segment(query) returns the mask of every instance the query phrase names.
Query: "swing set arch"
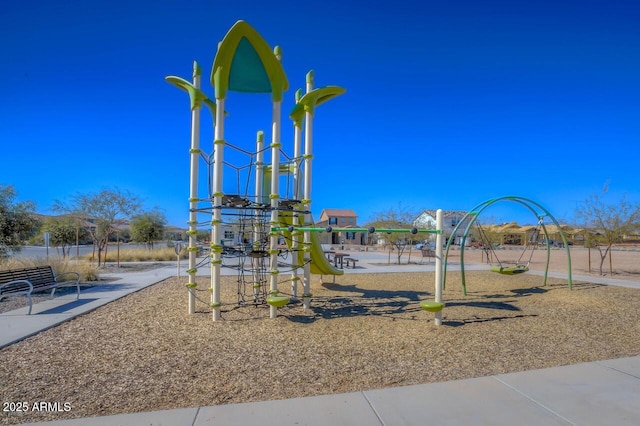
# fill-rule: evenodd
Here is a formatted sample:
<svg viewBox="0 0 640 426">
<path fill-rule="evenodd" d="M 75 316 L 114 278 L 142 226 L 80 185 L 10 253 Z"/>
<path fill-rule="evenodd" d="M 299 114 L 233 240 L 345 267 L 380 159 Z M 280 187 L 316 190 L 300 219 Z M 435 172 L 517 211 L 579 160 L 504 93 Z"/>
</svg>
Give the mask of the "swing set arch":
<svg viewBox="0 0 640 426">
<path fill-rule="evenodd" d="M 485 201 L 477 205 L 468 212 L 465 215 L 456 225 L 452 231 L 451 236 L 455 236 L 460 227 L 465 224 L 467 224 L 462 237 L 460 253 L 460 264 L 463 290 L 463 294 L 467 295 L 464 264 L 464 251 L 466 244 L 466 240 L 473 225 L 484 210 L 495 203 L 503 201 L 510 201 L 521 205 L 535 215 L 544 234 L 546 243 L 546 260 L 543 285 L 546 285 L 547 281 L 550 258 L 550 252 L 549 235 L 543 219 L 548 218 L 556 225 L 561 237 L 567 255 L 568 269 L 568 285 L 571 290 L 572 288 L 571 260 L 568 242 L 561 228 L 559 223 L 551 213 L 544 207 L 538 203 L 527 198 L 516 196 L 503 196 Z M 446 285 L 446 276 L 448 256 L 451 245 L 454 238 L 449 238 L 446 245 L 444 257 L 444 264 L 443 285 Z"/>
</svg>

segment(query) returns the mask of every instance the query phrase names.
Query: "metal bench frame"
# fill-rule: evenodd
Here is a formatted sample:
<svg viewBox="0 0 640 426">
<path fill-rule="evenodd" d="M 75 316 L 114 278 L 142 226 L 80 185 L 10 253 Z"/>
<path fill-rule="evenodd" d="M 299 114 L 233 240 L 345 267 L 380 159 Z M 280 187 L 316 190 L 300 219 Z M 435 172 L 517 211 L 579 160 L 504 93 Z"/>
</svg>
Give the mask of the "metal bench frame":
<svg viewBox="0 0 640 426">
<path fill-rule="evenodd" d="M 32 293 L 42 292 L 52 290 L 50 297 L 53 298 L 55 291 L 58 287 L 66 287 L 75 285 L 77 289 L 77 301 L 80 295 L 79 274 L 75 272 L 64 272 L 55 276 L 52 266 L 46 266 L 41 266 L 0 271 L 0 299 L 7 297 L 26 295 L 29 302 L 29 307 L 28 314 L 30 315 L 32 311 Z M 59 281 L 59 278 L 65 276 L 73 276 L 73 278 Z"/>
</svg>

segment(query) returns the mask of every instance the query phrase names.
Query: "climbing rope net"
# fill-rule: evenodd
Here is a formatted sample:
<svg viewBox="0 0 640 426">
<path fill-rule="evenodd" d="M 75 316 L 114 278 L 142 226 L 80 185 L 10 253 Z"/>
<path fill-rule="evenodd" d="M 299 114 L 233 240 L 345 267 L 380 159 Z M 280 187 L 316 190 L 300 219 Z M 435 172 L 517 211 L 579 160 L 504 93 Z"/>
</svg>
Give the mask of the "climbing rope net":
<svg viewBox="0 0 640 426">
<path fill-rule="evenodd" d="M 259 305 L 267 302 L 269 283 L 269 276 L 272 268 L 270 264 L 269 241 L 271 229 L 270 217 L 272 210 L 269 190 L 271 175 L 275 172 L 263 163 L 263 154 L 271 148 L 250 151 L 226 142 L 225 148 L 234 152 L 224 160 L 225 172 L 225 193 L 220 206 L 213 206 L 214 155 L 199 154 L 207 169 L 208 195 L 204 198 L 199 198 L 198 202 L 207 206 L 197 208 L 196 212 L 210 216 L 216 208 L 221 209 L 223 237 L 222 244 L 222 266 L 236 270 L 237 294 L 237 303 L 241 306 L 249 304 Z M 280 154 L 284 160 L 277 172 L 281 191 L 278 209 L 284 211 L 287 215 L 302 216 L 308 212 L 300 210 L 299 191 L 294 178 L 294 170 L 301 170 L 302 157 L 292 158 L 280 149 Z M 278 270 L 284 274 L 303 267 L 304 263 L 299 261 L 296 266 L 290 261 L 292 251 L 304 252 L 304 243 L 299 241 L 293 246 L 290 233 L 280 233 L 281 243 L 278 249 Z M 211 220 L 198 223 L 198 227 L 204 227 L 211 224 Z M 207 256 L 200 264 L 200 266 L 212 257 Z M 209 304 L 204 299 L 198 298 L 201 302 Z"/>
</svg>

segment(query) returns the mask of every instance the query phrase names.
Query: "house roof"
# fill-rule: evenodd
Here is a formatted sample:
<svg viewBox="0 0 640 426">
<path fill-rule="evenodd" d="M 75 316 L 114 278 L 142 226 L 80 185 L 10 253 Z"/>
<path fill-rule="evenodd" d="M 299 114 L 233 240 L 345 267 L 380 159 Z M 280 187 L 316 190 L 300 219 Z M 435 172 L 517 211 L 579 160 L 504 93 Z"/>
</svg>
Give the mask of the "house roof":
<svg viewBox="0 0 640 426">
<path fill-rule="evenodd" d="M 514 222 L 506 223 L 499 225 L 488 225 L 483 227 L 490 231 L 498 233 L 512 233 L 516 234 L 529 232 L 537 228 L 537 226 L 529 225 L 520 226 Z M 568 225 L 562 225 L 559 227 L 554 224 L 548 224 L 544 226 L 549 234 L 556 234 L 560 232 L 560 230 L 567 235 L 573 235 L 585 232 L 585 230 L 577 228 L 575 229 Z"/>
<path fill-rule="evenodd" d="M 489 227 L 495 232 L 507 233 L 510 232 L 523 232 L 522 227 L 520 226 L 515 222 L 512 222 L 508 223 L 504 223 L 501 225 L 493 225 Z"/>
<path fill-rule="evenodd" d="M 467 212 L 465 211 L 447 210 L 443 210 L 443 217 L 456 216 L 463 216 L 467 214 Z M 423 215 L 426 214 L 430 216 L 435 219 L 437 210 L 431 209 L 426 209 L 428 210 L 424 210 L 419 214 L 418 218 L 419 217 Z"/>
<path fill-rule="evenodd" d="M 337 217 L 357 217 L 357 215 L 353 210 L 349 209 L 323 209 L 321 213 L 321 216 Z"/>
</svg>

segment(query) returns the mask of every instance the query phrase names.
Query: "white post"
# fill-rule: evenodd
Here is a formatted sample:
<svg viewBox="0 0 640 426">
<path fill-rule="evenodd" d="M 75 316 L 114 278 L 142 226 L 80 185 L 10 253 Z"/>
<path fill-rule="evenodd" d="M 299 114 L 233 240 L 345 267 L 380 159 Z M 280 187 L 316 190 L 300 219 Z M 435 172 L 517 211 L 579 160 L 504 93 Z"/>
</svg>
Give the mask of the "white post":
<svg viewBox="0 0 640 426">
<path fill-rule="evenodd" d="M 279 226 L 278 210 L 280 197 L 279 192 L 280 162 L 279 162 L 281 142 L 280 141 L 280 124 L 281 102 L 273 102 L 272 136 L 271 151 L 271 192 L 270 196 L 271 204 L 271 212 L 270 227 Z M 278 292 L 277 282 L 279 273 L 277 264 L 278 256 L 278 232 L 270 232 L 270 247 L 269 251 L 270 257 L 270 289 L 269 294 L 272 296 L 277 296 Z M 277 318 L 277 308 L 271 304 L 270 309 L 270 318 Z"/>
<path fill-rule="evenodd" d="M 213 190 L 213 207 L 211 238 L 211 306 L 213 309 L 213 322 L 220 319 L 221 298 L 220 291 L 221 280 L 222 248 L 221 242 L 222 238 L 222 204 L 224 147 L 225 143 L 224 138 L 224 121 L 225 99 L 220 98 L 216 98 L 216 111 L 221 111 L 216 116 L 215 120 L 214 145 Z"/>
<path fill-rule="evenodd" d="M 264 195 L 263 191 L 264 171 L 264 131 L 258 131 L 256 138 L 256 165 L 255 188 L 256 200 L 254 201 L 258 204 L 262 204 Z"/>
<path fill-rule="evenodd" d="M 180 261 L 180 255 L 182 248 L 183 247 L 181 243 L 177 243 L 174 247 L 175 252 L 177 256 L 177 277 L 179 281 L 179 279 L 181 274 Z"/>
<path fill-rule="evenodd" d="M 264 160 L 264 133 L 258 130 L 256 140 L 256 171 L 255 184 L 256 204 L 262 204 L 263 200 Z M 260 286 L 261 286 L 259 268 L 263 260 L 262 258 L 252 258 L 255 264 L 252 265 L 253 273 L 253 285 L 254 303 L 258 303 Z M 255 213 L 255 218 L 253 232 L 252 249 L 257 249 L 261 238 L 260 231 L 260 220 L 261 210 L 256 208 Z"/>
<path fill-rule="evenodd" d="M 294 150 L 293 155 L 294 159 L 293 184 L 294 189 L 293 194 L 294 199 L 299 200 L 302 195 L 302 187 L 303 179 L 301 178 L 302 174 L 301 162 L 302 146 L 302 125 L 301 120 L 293 119 L 294 129 Z M 297 105 L 301 97 L 301 91 L 299 88 L 295 95 L 295 101 Z"/>
<path fill-rule="evenodd" d="M 187 286 L 189 295 L 188 298 L 188 310 L 189 314 L 195 314 L 195 297 L 196 277 L 197 269 L 196 265 L 197 259 L 197 215 L 196 211 L 198 202 L 198 180 L 199 166 L 200 144 L 200 117 L 201 105 L 199 102 L 192 111 L 191 136 L 190 159 L 190 186 L 189 209 L 188 249 L 189 256 L 188 263 L 188 282 Z M 198 64 L 194 60 L 193 69 L 193 84 L 196 89 L 200 90 L 201 82 L 200 69 Z"/>
<path fill-rule="evenodd" d="M 308 226 L 312 225 L 311 204 L 312 155 L 313 143 L 313 111 L 314 105 L 310 105 L 305 112 L 304 149 L 304 190 L 303 207 L 306 212 L 305 216 L 304 225 Z M 310 269 L 311 231 L 304 231 L 304 282 L 303 309 L 310 309 L 310 282 L 311 276 Z M 314 85 L 314 76 L 313 71 L 308 71 L 306 78 L 306 93 L 312 92 Z"/>
<path fill-rule="evenodd" d="M 301 172 L 299 159 L 301 154 L 302 134 L 302 129 L 299 123 L 294 120 L 294 149 L 293 156 L 294 160 L 293 181 L 293 198 L 297 200 L 299 199 L 300 175 Z M 299 253 L 299 237 L 300 233 L 297 229 L 291 232 L 292 265 L 291 286 L 293 300 L 297 298 L 297 284 L 299 279 L 298 275 Z M 299 214 L 296 209 L 292 214 L 292 219 L 291 224 L 295 227 L 300 226 L 299 221 Z M 296 101 L 299 101 L 299 91 L 296 95 Z"/>
<path fill-rule="evenodd" d="M 436 230 L 439 231 L 436 235 L 435 283 L 435 301 L 442 304 L 443 278 L 443 236 L 442 232 L 443 228 L 443 213 L 441 209 L 436 210 Z M 435 325 L 442 325 L 442 310 L 435 313 Z"/>
</svg>

